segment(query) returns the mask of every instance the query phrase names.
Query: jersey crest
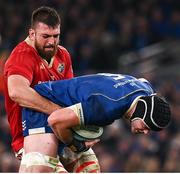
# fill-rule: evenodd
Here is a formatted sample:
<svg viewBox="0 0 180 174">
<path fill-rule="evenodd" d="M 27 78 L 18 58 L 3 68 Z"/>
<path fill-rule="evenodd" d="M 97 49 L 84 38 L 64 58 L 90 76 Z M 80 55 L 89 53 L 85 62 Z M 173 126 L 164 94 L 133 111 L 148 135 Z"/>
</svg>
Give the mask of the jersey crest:
<svg viewBox="0 0 180 174">
<path fill-rule="evenodd" d="M 57 68 L 58 73 L 62 73 L 64 71 L 65 67 L 64 63 L 60 63 Z"/>
</svg>

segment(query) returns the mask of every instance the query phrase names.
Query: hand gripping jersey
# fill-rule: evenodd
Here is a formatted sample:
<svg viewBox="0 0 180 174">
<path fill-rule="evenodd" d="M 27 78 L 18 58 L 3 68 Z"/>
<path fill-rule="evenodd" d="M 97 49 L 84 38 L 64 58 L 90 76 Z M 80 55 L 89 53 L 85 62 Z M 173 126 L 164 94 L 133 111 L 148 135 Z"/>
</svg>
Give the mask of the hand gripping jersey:
<svg viewBox="0 0 180 174">
<path fill-rule="evenodd" d="M 64 47 L 59 46 L 56 54 L 51 60 L 49 66 L 46 61 L 39 56 L 37 52 L 33 47 L 29 45 L 24 41 L 15 47 L 7 61 L 5 65 L 4 71 L 5 87 L 5 102 L 8 119 L 10 125 L 10 129 L 12 137 L 12 149 L 16 152 L 23 147 L 23 137 L 21 121 L 22 117 L 21 112 L 21 107 L 16 103 L 9 98 L 7 87 L 7 80 L 10 75 L 21 75 L 28 79 L 32 87 L 38 83 L 51 80 L 55 80 L 68 79 L 73 77 L 72 67 L 70 55 Z"/>
<path fill-rule="evenodd" d="M 135 99 L 142 96 L 149 96 L 154 94 L 153 90 L 150 83 L 144 79 L 137 79 L 134 77 L 128 75 L 114 74 L 102 73 L 100 74 L 83 76 L 74 78 L 69 80 L 55 81 L 46 82 L 35 86 L 35 89 L 39 94 L 64 107 L 70 106 L 81 102 L 83 114 L 82 115 L 85 125 L 95 125 L 104 126 L 112 123 L 114 120 L 119 119 L 126 113 Z M 26 114 L 26 110 L 23 115 L 28 114 L 28 109 Z"/>
</svg>

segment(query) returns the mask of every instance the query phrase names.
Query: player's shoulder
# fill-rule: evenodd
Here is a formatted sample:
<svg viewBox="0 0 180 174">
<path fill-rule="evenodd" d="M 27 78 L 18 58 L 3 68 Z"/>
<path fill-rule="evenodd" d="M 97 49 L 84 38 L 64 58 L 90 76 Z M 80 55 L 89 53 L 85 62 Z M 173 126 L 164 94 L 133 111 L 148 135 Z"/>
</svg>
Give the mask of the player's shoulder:
<svg viewBox="0 0 180 174">
<path fill-rule="evenodd" d="M 32 58 L 33 60 L 35 56 L 34 55 L 36 54 L 34 49 L 30 46 L 24 41 L 23 41 L 19 43 L 12 51 L 7 60 L 5 65 L 7 66 L 7 65 L 12 63 L 17 62 L 24 59 L 26 56 L 26 61 L 27 59 L 27 58 L 32 60 Z"/>
<path fill-rule="evenodd" d="M 12 51 L 11 56 L 13 54 L 17 54 L 22 53 L 27 54 L 34 53 L 35 52 L 34 48 L 29 45 L 24 41 L 20 42 Z"/>
</svg>

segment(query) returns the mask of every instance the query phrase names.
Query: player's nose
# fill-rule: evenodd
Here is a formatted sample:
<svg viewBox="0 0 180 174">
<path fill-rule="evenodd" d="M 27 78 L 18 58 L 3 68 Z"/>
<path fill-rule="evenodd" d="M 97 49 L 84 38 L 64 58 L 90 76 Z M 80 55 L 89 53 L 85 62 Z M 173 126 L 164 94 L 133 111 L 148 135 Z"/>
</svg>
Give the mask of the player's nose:
<svg viewBox="0 0 180 174">
<path fill-rule="evenodd" d="M 49 37 L 48 40 L 48 45 L 54 45 L 56 41 L 56 39 L 52 36 L 53 37 Z"/>
</svg>

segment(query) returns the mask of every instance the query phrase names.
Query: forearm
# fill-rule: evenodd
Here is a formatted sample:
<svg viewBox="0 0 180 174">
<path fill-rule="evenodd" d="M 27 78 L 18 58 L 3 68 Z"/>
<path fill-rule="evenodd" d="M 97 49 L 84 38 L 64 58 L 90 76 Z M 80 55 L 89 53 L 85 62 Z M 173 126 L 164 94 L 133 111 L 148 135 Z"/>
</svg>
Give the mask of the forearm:
<svg viewBox="0 0 180 174">
<path fill-rule="evenodd" d="M 13 100 L 21 106 L 24 107 L 30 108 L 38 111 L 43 112 L 49 115 L 50 114 L 54 111 L 62 107 L 52 102 L 41 96 L 33 89 L 29 87 L 30 88 L 23 90 L 25 89 L 18 89 L 17 93 L 16 91 L 16 96 L 12 97 Z M 22 94 L 24 95 L 21 95 Z"/>
<path fill-rule="evenodd" d="M 30 82 L 24 77 L 20 75 L 12 75 L 8 77 L 8 87 L 9 97 L 14 101 L 20 105 L 20 106 L 30 108 L 38 111 L 43 112 L 47 114 L 51 114 L 54 111 L 60 108 L 61 107 L 57 105 L 45 98 L 39 95 L 34 89 L 30 87 Z"/>
<path fill-rule="evenodd" d="M 48 124 L 50 125 L 53 130 L 55 134 L 63 143 L 68 144 L 72 141 L 73 137 L 71 129 L 72 127 L 77 126 L 81 123 L 79 123 L 79 118 L 78 118 L 73 110 L 69 108 L 62 108 L 64 109 L 59 109 L 52 113 L 48 118 Z"/>
<path fill-rule="evenodd" d="M 53 130 L 56 136 L 59 140 L 65 144 L 73 151 L 78 153 L 81 152 L 86 151 L 100 141 L 99 139 L 92 140 L 88 141 L 84 141 L 74 138 L 71 129 L 61 129 L 61 127 L 55 126 L 56 127 L 51 127 Z"/>
<path fill-rule="evenodd" d="M 52 113 L 48 118 L 48 123 L 51 127 L 57 138 L 61 140 L 62 142 L 66 144 L 75 152 L 80 152 L 88 150 L 91 147 L 99 141 L 98 139 L 90 141 L 85 141 L 79 140 L 75 138 L 71 129 L 72 127 L 80 125 L 80 121 L 78 117 L 74 111 L 72 109 L 68 108 L 62 108 L 64 109 L 59 109 Z"/>
<path fill-rule="evenodd" d="M 53 127 L 50 127 L 54 130 L 53 131 L 58 139 L 62 141 L 64 144 L 68 144 L 72 142 L 73 139 L 72 132 L 70 129 L 60 129 L 62 128 L 57 126 Z"/>
</svg>

